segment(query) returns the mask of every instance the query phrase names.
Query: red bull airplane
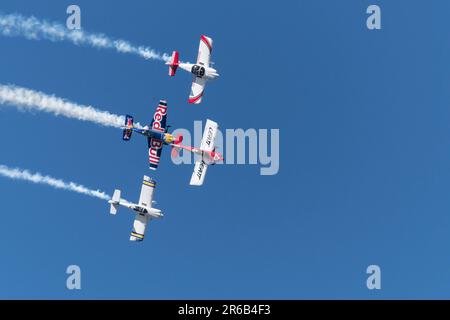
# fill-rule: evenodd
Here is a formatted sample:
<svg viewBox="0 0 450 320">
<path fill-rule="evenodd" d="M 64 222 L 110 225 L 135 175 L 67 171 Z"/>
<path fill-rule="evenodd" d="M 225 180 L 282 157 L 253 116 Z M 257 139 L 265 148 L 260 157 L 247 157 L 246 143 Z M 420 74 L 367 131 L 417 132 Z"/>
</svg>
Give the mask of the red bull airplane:
<svg viewBox="0 0 450 320">
<path fill-rule="evenodd" d="M 143 135 L 147 137 L 148 143 L 149 166 L 151 170 L 156 170 L 160 161 L 162 150 L 164 144 L 181 143 L 183 139 L 182 135 L 175 136 L 171 134 L 167 133 L 169 126 L 167 126 L 167 102 L 164 100 L 160 100 L 159 104 L 153 116 L 150 126 L 140 127 L 135 127 L 133 121 L 133 117 L 129 115 L 126 115 L 125 124 L 122 137 L 124 141 L 130 141 L 133 131 Z"/>
<path fill-rule="evenodd" d="M 218 128 L 218 124 L 211 120 L 207 119 L 205 127 L 200 146 L 199 148 L 181 145 L 181 140 L 179 143 L 178 141 L 171 144 L 172 148 L 172 157 L 178 156 L 179 150 L 183 149 L 198 155 L 202 158 L 196 160 L 193 174 L 191 175 L 190 185 L 200 186 L 203 185 L 208 165 L 213 165 L 219 161 L 223 161 L 223 157 L 220 153 L 215 151 L 215 139 L 217 132 Z"/>
<path fill-rule="evenodd" d="M 212 39 L 204 35 L 203 34 L 200 38 L 199 50 L 196 64 L 179 62 L 179 53 L 174 50 L 170 61 L 166 62 L 169 67 L 169 76 L 174 76 L 178 67 L 193 74 L 192 84 L 188 102 L 194 104 L 199 104 L 202 100 L 206 83 L 209 80 L 213 80 L 219 76 L 216 69 L 212 68 L 210 60 L 212 49 Z"/>
</svg>

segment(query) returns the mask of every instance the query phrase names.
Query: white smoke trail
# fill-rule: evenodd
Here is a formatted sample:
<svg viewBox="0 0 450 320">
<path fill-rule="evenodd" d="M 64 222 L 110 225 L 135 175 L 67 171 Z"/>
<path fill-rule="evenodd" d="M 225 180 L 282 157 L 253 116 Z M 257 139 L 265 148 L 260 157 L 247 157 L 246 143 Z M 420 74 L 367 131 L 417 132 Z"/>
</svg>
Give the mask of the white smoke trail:
<svg viewBox="0 0 450 320">
<path fill-rule="evenodd" d="M 87 188 L 82 185 L 77 184 L 73 182 L 66 182 L 62 180 L 53 178 L 49 176 L 44 176 L 39 173 L 32 173 L 26 170 L 15 168 L 10 168 L 4 165 L 0 165 L 0 175 L 14 180 L 23 180 L 38 184 L 43 184 L 48 185 L 57 189 L 67 190 L 79 193 L 98 198 L 104 200 L 108 200 L 112 198 L 109 195 L 103 192 L 98 190 L 94 190 Z"/>
<path fill-rule="evenodd" d="M 67 41 L 77 45 L 85 45 L 97 48 L 108 49 L 113 49 L 121 53 L 135 54 L 146 59 L 152 59 L 164 61 L 168 61 L 171 57 L 165 53 L 161 54 L 148 47 L 140 46 L 136 46 L 124 40 L 116 39 L 112 39 L 102 34 L 89 33 L 82 30 L 71 30 L 59 23 L 52 23 L 45 20 L 40 20 L 34 17 L 25 17 L 19 14 L 0 14 L 0 34 L 7 36 L 22 36 L 28 39 L 37 40 L 45 39 L 52 41 Z"/>
<path fill-rule="evenodd" d="M 119 128 L 124 125 L 125 117 L 109 113 L 109 112 L 99 110 L 91 106 L 80 105 L 52 95 L 48 95 L 44 93 L 25 88 L 12 85 L 0 85 L 0 104 L 14 106 L 22 110 L 36 110 L 51 113 L 57 116 L 59 115 L 84 121 L 88 121 L 107 126 Z M 141 124 L 137 123 L 134 125 L 138 128 L 142 128 Z"/>
</svg>

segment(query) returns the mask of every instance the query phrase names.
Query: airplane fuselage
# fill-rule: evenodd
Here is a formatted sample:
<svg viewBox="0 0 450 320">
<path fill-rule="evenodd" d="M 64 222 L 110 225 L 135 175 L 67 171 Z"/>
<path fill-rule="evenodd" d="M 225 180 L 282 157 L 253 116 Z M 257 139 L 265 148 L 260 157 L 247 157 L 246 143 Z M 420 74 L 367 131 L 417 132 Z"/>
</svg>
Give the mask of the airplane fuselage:
<svg viewBox="0 0 450 320">
<path fill-rule="evenodd" d="M 139 214 L 144 216 L 147 215 L 148 215 L 155 218 L 159 218 L 163 216 L 161 210 L 154 208 L 143 207 L 138 205 L 136 205 L 131 209 L 133 210 Z"/>
<path fill-rule="evenodd" d="M 162 140 L 164 144 L 169 144 L 175 141 L 175 137 L 171 134 L 154 130 L 147 127 L 146 127 L 142 129 L 133 128 L 133 131 L 152 139 Z"/>
<path fill-rule="evenodd" d="M 209 151 L 203 150 L 199 148 L 182 146 L 178 145 L 179 146 L 178 147 L 189 151 L 202 157 L 202 158 L 205 162 L 209 164 L 213 164 L 222 160 L 224 160 L 223 159 L 222 155 L 218 152 L 214 151 Z M 174 144 L 173 144 L 171 145 L 175 147 L 178 146 Z"/>
<path fill-rule="evenodd" d="M 201 64 L 181 63 L 180 62 L 179 67 L 180 68 L 191 73 L 197 77 L 200 78 L 205 78 L 209 80 L 213 80 L 219 76 L 216 69 L 210 67 L 206 67 Z"/>
<path fill-rule="evenodd" d="M 147 215 L 152 217 L 154 218 L 158 218 L 163 217 L 163 212 L 159 209 L 154 208 L 150 207 L 145 207 L 137 204 L 131 203 L 126 200 L 122 199 L 118 200 L 120 201 L 109 200 L 108 202 L 111 204 L 119 205 L 130 209 L 143 216 Z"/>
</svg>

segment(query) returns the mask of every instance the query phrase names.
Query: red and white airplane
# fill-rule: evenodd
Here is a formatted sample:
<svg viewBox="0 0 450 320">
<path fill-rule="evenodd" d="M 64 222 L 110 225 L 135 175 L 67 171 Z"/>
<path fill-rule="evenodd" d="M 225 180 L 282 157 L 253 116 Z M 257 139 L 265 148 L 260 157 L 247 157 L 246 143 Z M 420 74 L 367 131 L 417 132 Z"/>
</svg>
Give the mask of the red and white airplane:
<svg viewBox="0 0 450 320">
<path fill-rule="evenodd" d="M 181 149 L 186 150 L 200 156 L 201 158 L 195 161 L 194 171 L 191 177 L 190 185 L 201 186 L 204 181 L 208 165 L 213 165 L 219 161 L 223 161 L 223 157 L 220 153 L 215 151 L 215 140 L 217 132 L 218 127 L 217 123 L 211 120 L 207 119 L 204 131 L 201 142 L 200 148 L 193 147 L 181 145 L 181 141 L 179 142 L 177 141 L 171 144 L 172 148 L 172 157 L 177 157 Z"/>
<path fill-rule="evenodd" d="M 169 76 L 174 76 L 178 67 L 193 74 L 191 90 L 189 97 L 188 103 L 199 104 L 202 100 L 206 83 L 208 80 L 212 80 L 219 76 L 216 69 L 212 68 L 210 60 L 212 49 L 212 39 L 204 35 L 203 34 L 200 38 L 199 50 L 196 64 L 179 62 L 179 53 L 174 50 L 170 61 L 166 62 L 169 67 Z"/>
</svg>

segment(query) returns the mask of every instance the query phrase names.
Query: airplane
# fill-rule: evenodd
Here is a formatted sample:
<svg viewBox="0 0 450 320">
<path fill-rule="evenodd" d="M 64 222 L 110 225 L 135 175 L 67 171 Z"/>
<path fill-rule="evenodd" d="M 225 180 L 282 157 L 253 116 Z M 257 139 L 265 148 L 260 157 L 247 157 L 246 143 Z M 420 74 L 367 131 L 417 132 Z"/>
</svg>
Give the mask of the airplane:
<svg viewBox="0 0 450 320">
<path fill-rule="evenodd" d="M 125 120 L 125 124 L 122 128 L 124 133 L 122 137 L 124 141 L 128 141 L 131 139 L 133 131 L 146 136 L 148 141 L 149 166 L 151 170 L 156 170 L 159 163 L 162 150 L 164 144 L 181 143 L 183 139 L 182 135 L 175 136 L 166 132 L 170 126 L 166 126 L 167 116 L 167 102 L 164 100 L 160 100 L 159 104 L 153 116 L 150 126 L 140 127 L 135 127 L 132 116 L 126 114 Z"/>
<path fill-rule="evenodd" d="M 196 160 L 193 173 L 190 181 L 190 185 L 199 186 L 203 185 L 208 165 L 213 165 L 220 161 L 223 161 L 223 157 L 220 153 L 215 151 L 215 140 L 218 128 L 218 124 L 210 119 L 207 119 L 205 127 L 200 146 L 199 148 L 192 147 L 181 145 L 181 142 L 175 142 L 171 144 L 172 148 L 172 157 L 176 157 L 181 149 L 189 151 L 202 157 L 200 159 Z"/>
<path fill-rule="evenodd" d="M 184 70 L 193 74 L 192 84 L 188 102 L 194 104 L 199 104 L 202 100 L 204 93 L 204 89 L 207 81 L 215 79 L 219 76 L 216 69 L 212 68 L 211 65 L 210 58 L 212 50 L 212 39 L 202 34 L 200 38 L 199 50 L 196 64 L 179 62 L 179 53 L 174 50 L 170 61 L 166 61 L 166 65 L 169 65 L 169 76 L 175 76 L 177 68 L 179 67 Z"/>
<path fill-rule="evenodd" d="M 117 213 L 119 206 L 124 206 L 136 212 L 133 228 L 130 237 L 130 241 L 143 241 L 145 233 L 146 225 L 150 219 L 163 217 L 163 214 L 160 209 L 153 208 L 152 205 L 154 203 L 153 198 L 154 189 L 156 185 L 156 182 L 147 176 L 144 176 L 143 179 L 140 196 L 138 205 L 121 198 L 121 191 L 117 189 L 114 192 L 112 199 L 108 201 L 110 204 L 110 214 L 114 215 Z"/>
</svg>

